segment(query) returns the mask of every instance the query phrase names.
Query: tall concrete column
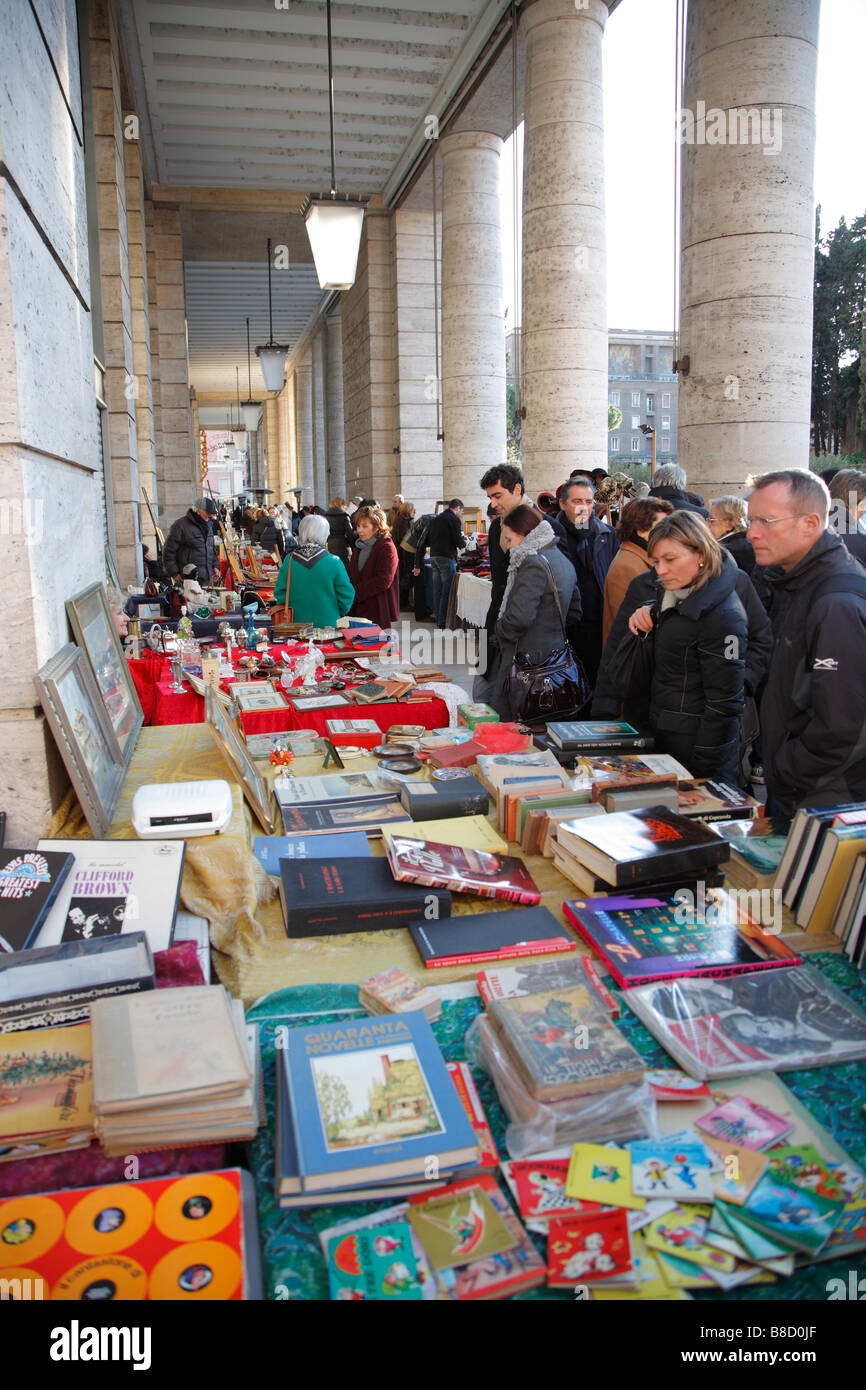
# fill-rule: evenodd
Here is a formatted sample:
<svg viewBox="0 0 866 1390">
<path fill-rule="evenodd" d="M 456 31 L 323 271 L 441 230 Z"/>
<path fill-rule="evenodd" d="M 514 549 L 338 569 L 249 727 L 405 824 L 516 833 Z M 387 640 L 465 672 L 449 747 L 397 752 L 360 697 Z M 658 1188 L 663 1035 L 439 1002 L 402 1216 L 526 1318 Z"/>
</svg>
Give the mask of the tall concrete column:
<svg viewBox="0 0 866 1390">
<path fill-rule="evenodd" d="M 576 468 L 607 468 L 607 401 L 608 385 L 602 74 L 602 41 L 608 8 L 599 0 L 535 0 L 520 11 L 526 46 L 523 211 L 523 351 L 526 417 L 522 427 L 523 463 L 528 493 L 556 487 Z"/>
<path fill-rule="evenodd" d="M 781 467 L 809 467 L 813 279 L 815 95 L 819 0 L 730 0 L 722 7 L 710 0 L 689 0 L 684 107 L 680 129 L 682 149 L 682 213 L 680 358 L 689 357 L 689 374 L 680 376 L 678 454 L 692 487 L 703 494 L 742 493 L 748 473 Z"/>
<path fill-rule="evenodd" d="M 417 516 L 434 510 L 436 501 L 446 496 L 443 487 L 443 446 L 441 436 L 441 401 L 437 401 L 441 365 L 437 358 L 437 333 L 441 326 L 438 286 L 441 282 L 441 213 L 437 213 L 437 227 L 432 211 L 401 208 L 392 215 L 392 250 L 395 335 L 394 368 L 394 412 L 399 444 L 399 470 L 395 488 L 414 504 Z M 476 469 L 475 485 L 482 473 Z"/>
<path fill-rule="evenodd" d="M 339 311 L 328 316 L 325 321 L 326 349 L 326 383 L 328 462 L 327 499 L 323 505 L 328 505 L 333 496 L 345 496 L 346 490 L 342 333 L 342 317 Z"/>
<path fill-rule="evenodd" d="M 163 530 L 167 532 L 172 522 L 183 515 L 200 493 L 197 467 L 194 462 L 191 428 L 182 245 L 179 209 L 156 203 L 153 213 L 156 287 L 156 318 L 158 334 L 160 386 L 160 438 L 163 466 L 163 489 L 161 499 L 165 507 Z"/>
<path fill-rule="evenodd" d="M 155 514 L 160 517 L 156 507 L 164 505 L 165 461 L 162 438 L 161 384 L 159 348 L 159 323 L 158 316 L 155 217 L 154 206 L 151 200 L 144 199 L 144 242 L 150 353 L 150 389 L 152 409 L 152 432 L 154 455 L 154 474 L 155 496 L 151 498 Z M 161 531 L 167 531 L 165 514 L 159 521 Z"/>
<path fill-rule="evenodd" d="M 293 373 L 288 379 L 280 396 L 281 408 L 283 412 L 284 430 L 288 448 L 288 467 L 286 477 L 286 491 L 279 500 L 282 504 L 290 501 L 293 507 L 296 499 L 291 495 L 291 489 L 298 485 L 297 433 L 295 407 L 295 388 Z"/>
<path fill-rule="evenodd" d="M 327 408 L 325 386 L 326 379 L 325 364 L 325 344 L 324 329 L 320 326 L 313 339 L 311 350 L 313 391 L 313 443 L 315 490 L 315 502 L 325 509 L 331 499 L 327 496 L 328 484 L 328 443 L 326 423 Z"/>
<path fill-rule="evenodd" d="M 479 485 L 480 476 L 492 465 L 506 462 L 506 377 L 499 187 L 502 139 L 487 132 L 461 132 L 445 136 L 440 143 L 443 173 L 442 231 L 442 320 L 443 498 L 460 497 L 466 504 L 479 505 L 486 499 Z"/>
<path fill-rule="evenodd" d="M 108 0 L 97 0 L 89 9 L 90 68 L 93 91 L 93 120 L 98 206 L 99 248 L 105 355 L 105 397 L 108 407 L 110 451 L 117 567 L 123 586 L 142 578 L 136 402 L 138 387 L 134 366 L 127 217 L 125 153 L 118 37 Z"/>
<path fill-rule="evenodd" d="M 313 443 L 313 373 L 312 362 L 308 359 L 296 365 L 295 372 L 296 400 L 296 443 L 299 466 L 299 474 L 298 485 L 302 488 L 301 505 L 311 505 L 315 500 L 314 448 Z"/>
<path fill-rule="evenodd" d="M 261 468 L 262 476 L 273 475 L 279 451 L 279 396 L 268 396 L 264 402 L 263 419 L 263 427 L 265 436 Z"/>
</svg>

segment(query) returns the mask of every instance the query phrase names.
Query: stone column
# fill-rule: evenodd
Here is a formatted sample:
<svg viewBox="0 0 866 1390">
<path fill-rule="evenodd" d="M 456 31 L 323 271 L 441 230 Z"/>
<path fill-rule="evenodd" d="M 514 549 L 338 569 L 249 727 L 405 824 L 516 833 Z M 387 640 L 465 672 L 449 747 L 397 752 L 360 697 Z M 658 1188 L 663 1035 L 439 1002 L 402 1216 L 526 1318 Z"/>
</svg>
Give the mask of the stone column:
<svg viewBox="0 0 866 1390">
<path fill-rule="evenodd" d="M 320 326 L 313 339 L 311 348 L 313 393 L 313 442 L 315 489 L 315 503 L 326 509 L 331 498 L 328 494 L 328 466 L 329 442 L 327 436 L 326 420 L 327 410 L 325 387 L 325 345 L 324 328 Z"/>
<path fill-rule="evenodd" d="M 342 338 L 342 314 L 338 311 L 326 317 L 324 328 L 326 339 L 326 394 L 327 410 L 326 427 L 328 447 L 328 469 L 327 500 L 323 505 L 327 506 L 333 496 L 346 496 L 346 481 Z"/>
<path fill-rule="evenodd" d="M 434 510 L 436 501 L 443 498 L 443 452 L 441 434 L 441 407 L 437 415 L 437 394 L 440 390 L 439 367 L 436 356 L 437 306 L 436 284 L 441 282 L 441 223 L 434 240 L 433 212 L 401 208 L 393 214 L 393 288 L 395 304 L 396 339 L 394 358 L 394 398 L 399 447 L 399 473 L 394 491 L 400 491 L 415 507 L 417 516 Z M 434 248 L 440 257 L 440 266 L 434 269 Z M 482 471 L 476 470 L 475 487 Z"/>
<path fill-rule="evenodd" d="M 528 493 L 554 488 L 576 468 L 607 468 L 607 405 L 608 383 L 602 76 L 602 41 L 608 8 L 599 0 L 535 0 L 520 11 L 526 49 L 523 215 L 523 349 L 526 417 L 522 427 L 523 465 Z"/>
<path fill-rule="evenodd" d="M 298 485 L 298 469 L 297 436 L 295 404 L 295 387 L 294 374 L 291 373 L 281 393 L 280 398 L 284 419 L 284 427 L 288 448 L 288 466 L 286 478 L 286 493 L 279 499 L 282 504 L 290 501 L 294 508 L 295 498 L 291 496 L 290 489 Z"/>
<path fill-rule="evenodd" d="M 193 468 L 193 454 L 190 425 L 189 390 L 182 246 L 179 209 L 157 203 L 154 207 L 154 229 L 157 318 L 159 346 L 161 441 L 163 461 L 163 489 L 161 499 L 165 507 L 165 532 L 174 520 L 183 515 L 200 492 L 197 468 Z"/>
<path fill-rule="evenodd" d="M 263 412 L 264 446 L 262 452 L 261 470 L 262 476 L 273 476 L 279 451 L 279 396 L 270 396 L 265 399 Z"/>
<path fill-rule="evenodd" d="M 442 312 L 443 498 L 460 497 L 468 505 L 480 506 L 486 499 L 478 480 L 490 466 L 506 461 L 505 350 L 499 188 L 501 138 L 485 132 L 462 132 L 444 136 L 440 144 L 443 174 L 442 231 Z"/>
<path fill-rule="evenodd" d="M 123 586 L 142 579 L 136 403 L 138 385 L 134 368 L 127 219 L 125 153 L 118 38 L 111 11 L 105 0 L 99 0 L 89 8 L 89 32 L 98 210 L 99 244 L 105 356 L 105 396 L 108 414 L 117 568 Z"/>
<path fill-rule="evenodd" d="M 150 199 L 144 202 L 145 260 L 150 352 L 150 381 L 153 422 L 153 435 L 155 486 L 156 496 L 151 498 L 161 531 L 166 532 L 165 515 L 160 516 L 157 510 L 157 500 L 160 507 L 164 504 L 165 464 L 162 439 L 161 390 L 159 351 L 159 323 L 158 316 L 154 205 Z"/>
<path fill-rule="evenodd" d="M 342 295 L 346 485 L 347 496 L 376 497 L 389 503 L 398 482 L 398 436 L 394 403 L 394 378 L 395 362 L 392 229 L 393 213 L 368 208 L 364 221 L 355 284 Z"/>
<path fill-rule="evenodd" d="M 135 413 L 139 483 L 142 494 L 139 510 L 141 538 L 149 546 L 152 557 L 156 558 L 156 543 L 153 526 L 143 495 L 145 491 L 155 512 L 157 492 L 154 435 L 154 420 L 145 223 L 145 211 L 140 146 L 137 141 L 125 140 L 124 144 L 133 360 L 135 387 Z"/>
<path fill-rule="evenodd" d="M 299 464 L 299 474 L 298 485 L 302 488 L 301 505 L 311 505 L 314 501 L 315 484 L 313 430 L 313 372 L 311 360 L 306 359 L 295 367 L 296 397 L 295 405 L 296 427 L 296 445 Z"/>
<path fill-rule="evenodd" d="M 809 465 L 814 232 L 813 189 L 815 94 L 819 0 L 729 0 L 722 8 L 708 0 L 691 0 L 688 23 L 684 109 L 679 130 L 682 148 L 682 215 L 680 358 L 689 357 L 689 372 L 679 377 L 678 457 L 692 488 L 706 496 L 743 492 L 746 476 L 753 471 Z"/>
</svg>

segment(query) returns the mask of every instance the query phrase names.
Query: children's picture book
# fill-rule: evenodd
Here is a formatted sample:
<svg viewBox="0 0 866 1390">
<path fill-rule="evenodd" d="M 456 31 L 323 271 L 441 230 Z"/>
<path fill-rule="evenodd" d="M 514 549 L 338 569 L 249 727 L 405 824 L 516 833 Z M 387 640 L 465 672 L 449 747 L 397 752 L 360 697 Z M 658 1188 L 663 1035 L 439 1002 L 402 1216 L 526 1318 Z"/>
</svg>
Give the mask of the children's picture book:
<svg viewBox="0 0 866 1390">
<path fill-rule="evenodd" d="M 382 972 L 363 981 L 359 987 L 359 1001 L 371 1014 L 396 1013 L 420 1010 L 433 1022 L 441 1014 L 441 1001 L 433 991 L 414 980 L 400 967 L 393 967 L 389 970 Z"/>
<path fill-rule="evenodd" d="M 710 1161 L 701 1142 L 684 1142 L 676 1138 L 635 1141 L 630 1144 L 632 1167 L 632 1189 L 635 1194 L 646 1198 L 667 1198 L 688 1202 L 711 1202 L 713 1198 Z"/>
<path fill-rule="evenodd" d="M 642 1080 L 644 1067 L 640 1056 L 610 1021 L 597 994 L 582 986 L 490 1001 L 487 1014 L 534 1098 L 553 1099 L 599 1092 Z"/>
<path fill-rule="evenodd" d="M 709 1080 L 837 1064 L 866 1058 L 866 1014 L 816 968 L 805 965 L 721 979 L 685 979 L 625 990 L 622 997 L 671 1057 L 694 1077 Z"/>
<path fill-rule="evenodd" d="M 499 1153 L 468 1064 L 462 1061 L 453 1061 L 445 1064 L 449 1073 L 474 1131 L 478 1147 L 478 1156 L 475 1168 L 480 1172 L 486 1171 L 494 1173 L 499 1164 Z"/>
<path fill-rule="evenodd" d="M 630 1233 L 625 1209 L 558 1216 L 550 1220 L 548 1238 L 548 1284 L 552 1287 L 571 1287 L 576 1284 L 631 1277 L 633 1270 Z"/>
<path fill-rule="evenodd" d="M 620 987 L 629 989 L 663 980 L 705 975 L 715 977 L 801 964 L 801 958 L 778 936 L 769 934 L 743 910 L 735 898 L 722 890 L 714 890 L 701 903 L 669 902 L 649 895 L 622 906 L 622 898 L 573 900 L 564 903 L 565 917 L 607 967 Z"/>
<path fill-rule="evenodd" d="M 845 1202 L 822 1197 L 817 1191 L 792 1181 L 778 1172 L 770 1171 L 764 1175 L 739 1213 L 743 1222 L 769 1237 L 780 1246 L 807 1254 L 817 1255 L 827 1243 L 844 1210 Z"/>
<path fill-rule="evenodd" d="M 318 1237 L 325 1263 L 329 1265 L 329 1249 L 335 1250 L 342 1239 L 361 1233 L 376 1235 L 381 1228 L 395 1226 L 408 1236 L 422 1301 L 431 1301 L 437 1297 L 438 1287 L 432 1269 L 421 1245 L 406 1218 L 408 1207 L 404 1200 L 392 1206 L 378 1209 L 366 1215 L 337 1223 L 318 1232 Z M 357 1286 L 359 1276 L 346 1272 L 340 1275 L 340 1285 L 347 1288 L 347 1292 L 336 1295 L 340 1300 L 361 1301 L 366 1295 Z M 382 1301 L 392 1298 L 406 1298 L 407 1293 L 398 1293 L 395 1284 L 403 1279 L 394 1279 L 388 1285 L 394 1289 L 383 1296 Z M 348 1253 L 342 1264 L 351 1263 Z M 329 1266 L 329 1284 L 331 1271 Z"/>
<path fill-rule="evenodd" d="M 713 1193 L 716 1200 L 739 1206 L 744 1204 L 765 1172 L 769 1160 L 766 1154 L 705 1134 L 703 1142 L 714 1160 L 712 1176 Z"/>
<path fill-rule="evenodd" d="M 711 1137 L 757 1151 L 763 1151 L 785 1139 L 791 1132 L 792 1126 L 778 1115 L 744 1096 L 738 1095 L 696 1120 L 697 1128 Z"/>
<path fill-rule="evenodd" d="M 799 1186 L 809 1188 L 833 1201 L 845 1200 L 844 1189 L 828 1164 L 821 1157 L 812 1143 L 802 1144 L 777 1146 L 768 1152 L 767 1157 L 770 1170 L 788 1178 Z"/>
<path fill-rule="evenodd" d="M 515 1214 L 506 1196 L 491 1176 L 484 1175 L 453 1184 L 451 1189 L 474 1186 L 485 1195 L 513 1238 L 513 1245 L 489 1258 L 476 1258 L 465 1264 L 436 1270 L 439 1287 L 455 1301 L 495 1300 L 509 1297 L 522 1290 L 544 1284 L 546 1277 L 546 1265 L 528 1234 Z"/>
<path fill-rule="evenodd" d="M 521 1216 L 526 1220 L 547 1221 L 552 1217 L 601 1212 L 602 1204 L 567 1196 L 565 1189 L 570 1159 L 564 1158 L 512 1160 L 509 1166 L 509 1174 L 516 1192 Z"/>
<path fill-rule="evenodd" d="M 447 1188 L 423 1201 L 411 1202 L 408 1219 L 419 1238 L 432 1265 L 437 1269 L 459 1266 L 475 1260 L 488 1259 L 515 1246 L 514 1237 L 482 1187 L 457 1185 L 455 1189 Z"/>
<path fill-rule="evenodd" d="M 680 1289 L 671 1287 L 662 1273 L 659 1253 L 650 1249 L 643 1240 L 642 1232 L 631 1232 L 633 1273 L 635 1281 L 634 1287 L 610 1287 L 604 1283 L 594 1284 L 590 1291 L 591 1301 L 684 1301 L 690 1296 Z"/>
<path fill-rule="evenodd" d="M 413 1248 L 409 1223 L 405 1221 L 356 1231 L 330 1239 L 326 1253 L 331 1298 L 335 1300 L 421 1301 L 423 1295 Z"/>
<path fill-rule="evenodd" d="M 658 1102 L 688 1102 L 711 1097 L 710 1088 L 705 1083 L 697 1081 L 679 1069 L 650 1070 L 646 1074 L 646 1078 Z"/>
<path fill-rule="evenodd" d="M 594 961 L 588 957 L 575 954 L 561 960 L 527 961 L 510 966 L 490 967 L 478 973 L 478 989 L 485 1004 L 491 1000 L 537 993 L 571 986 L 586 987 L 588 983 L 597 994 L 612 1018 L 620 1017 L 620 1003 L 606 987 L 601 979 Z"/>
<path fill-rule="evenodd" d="M 699 1215 L 692 1209 L 677 1208 L 649 1225 L 644 1232 L 646 1244 L 662 1253 L 701 1267 L 718 1270 L 724 1273 L 733 1273 L 737 1261 L 734 1257 L 708 1245 L 703 1238 L 707 1227 L 707 1218 Z"/>
<path fill-rule="evenodd" d="M 631 1178 L 631 1154 L 628 1149 L 603 1146 L 589 1143 L 576 1143 L 572 1152 L 566 1183 L 567 1196 L 641 1211 L 645 1205 L 645 1198 L 633 1194 Z"/>
<path fill-rule="evenodd" d="M 387 851 L 389 863 L 395 880 L 498 899 L 524 906 L 534 906 L 540 903 L 541 895 L 523 861 L 515 857 L 469 848 L 460 848 L 427 840 L 417 840 L 394 835 L 389 838 Z"/>
</svg>

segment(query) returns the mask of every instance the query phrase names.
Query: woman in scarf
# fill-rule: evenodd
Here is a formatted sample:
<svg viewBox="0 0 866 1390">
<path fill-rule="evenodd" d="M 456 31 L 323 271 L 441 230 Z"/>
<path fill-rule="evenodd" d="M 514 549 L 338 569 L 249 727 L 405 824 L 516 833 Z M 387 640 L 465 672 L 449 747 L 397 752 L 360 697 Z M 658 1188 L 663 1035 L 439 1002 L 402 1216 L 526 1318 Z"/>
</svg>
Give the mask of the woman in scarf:
<svg viewBox="0 0 866 1390">
<path fill-rule="evenodd" d="M 512 716 L 509 695 L 509 683 L 512 664 L 516 652 L 531 653 L 533 659 L 541 660 L 565 644 L 563 625 L 577 624 L 581 616 L 580 594 L 574 567 L 558 548 L 556 534 L 548 521 L 544 520 L 534 508 L 522 503 L 501 519 L 500 545 L 510 553 L 507 581 L 495 633 L 501 656 L 498 681 L 491 702 L 502 720 L 510 720 Z M 554 593 L 554 579 L 559 599 L 559 608 Z"/>
<path fill-rule="evenodd" d="M 355 600 L 351 611 L 354 616 L 365 618 L 386 630 L 399 618 L 399 602 L 398 553 L 390 534 L 385 514 L 377 505 L 360 506 L 353 519 L 357 536 L 349 567 L 349 577 L 355 589 Z"/>
<path fill-rule="evenodd" d="M 334 627 L 338 618 L 348 614 L 355 596 L 354 588 L 347 575 L 345 566 L 339 558 L 328 551 L 329 523 L 324 516 L 308 515 L 300 522 L 297 546 L 289 552 L 281 566 L 274 590 L 275 604 L 291 607 L 293 622 L 310 622 L 317 627 Z"/>
</svg>

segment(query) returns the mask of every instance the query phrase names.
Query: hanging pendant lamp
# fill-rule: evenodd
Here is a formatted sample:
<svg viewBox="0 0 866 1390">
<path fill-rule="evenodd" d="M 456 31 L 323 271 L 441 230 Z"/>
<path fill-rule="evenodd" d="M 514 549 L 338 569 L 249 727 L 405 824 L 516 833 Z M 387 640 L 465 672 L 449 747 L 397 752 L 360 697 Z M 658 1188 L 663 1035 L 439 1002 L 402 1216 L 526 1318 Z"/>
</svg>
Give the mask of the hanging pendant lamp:
<svg viewBox="0 0 866 1390">
<path fill-rule="evenodd" d="M 245 429 L 250 432 L 258 430 L 261 418 L 261 405 L 252 399 L 251 381 L 250 320 L 247 316 L 246 321 L 248 361 L 248 397 L 246 401 L 240 403 L 239 410 Z"/>
<path fill-rule="evenodd" d="M 266 391 L 281 392 L 284 382 L 284 374 L 285 362 L 289 346 L 274 342 L 273 331 L 271 272 L 271 238 L 267 242 L 268 277 L 269 338 L 267 343 L 255 348 L 264 381 Z"/>
<path fill-rule="evenodd" d="M 246 428 L 241 428 L 240 402 L 239 385 L 239 370 L 236 366 L 236 390 L 238 406 L 238 425 L 232 427 L 233 442 L 237 451 L 241 453 L 246 450 L 247 436 Z"/>
</svg>

